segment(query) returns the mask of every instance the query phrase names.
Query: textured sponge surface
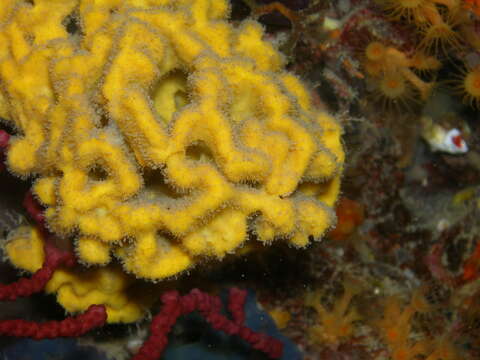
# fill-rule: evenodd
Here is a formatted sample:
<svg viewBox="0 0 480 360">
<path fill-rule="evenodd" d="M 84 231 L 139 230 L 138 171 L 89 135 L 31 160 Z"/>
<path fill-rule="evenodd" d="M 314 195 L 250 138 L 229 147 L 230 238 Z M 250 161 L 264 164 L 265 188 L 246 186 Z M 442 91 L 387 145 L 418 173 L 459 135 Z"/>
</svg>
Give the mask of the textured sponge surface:
<svg viewBox="0 0 480 360">
<path fill-rule="evenodd" d="M 33 0 L 7 0 L 0 5 L 0 115 L 8 119 L 19 131 L 8 152 L 8 167 L 19 176 L 37 175 L 34 191 L 45 207 L 48 226 L 59 236 L 74 238 L 78 256 L 85 264 L 105 266 L 115 257 L 119 258 L 125 270 L 138 277 L 156 280 L 175 275 L 198 263 L 204 257 L 223 257 L 244 243 L 249 229 L 264 243 L 280 238 L 297 246 L 306 246 L 311 238 L 319 238 L 335 221 L 332 207 L 337 197 L 344 156 L 340 140 L 341 128 L 332 117 L 313 109 L 307 90 L 295 76 L 284 71 L 282 57 L 272 45 L 263 39 L 263 29 L 257 22 L 247 21 L 235 28 L 228 21 L 228 2 L 221 0 Z"/>
</svg>

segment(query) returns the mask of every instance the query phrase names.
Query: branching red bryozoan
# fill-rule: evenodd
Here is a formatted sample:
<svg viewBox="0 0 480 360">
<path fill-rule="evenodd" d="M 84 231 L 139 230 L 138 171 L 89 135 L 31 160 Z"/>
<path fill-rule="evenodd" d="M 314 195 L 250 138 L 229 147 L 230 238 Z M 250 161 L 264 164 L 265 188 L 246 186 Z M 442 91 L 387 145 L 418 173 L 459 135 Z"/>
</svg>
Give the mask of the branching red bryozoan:
<svg viewBox="0 0 480 360">
<path fill-rule="evenodd" d="M 2 130 L 0 130 L 0 151 L 2 151 L 7 148 L 9 142 L 10 136 L 6 131 Z"/>
<path fill-rule="evenodd" d="M 221 314 L 221 309 L 222 305 L 219 297 L 214 296 L 204 293 L 197 289 L 193 289 L 189 294 L 181 296 L 175 291 L 166 292 L 162 297 L 163 307 L 161 312 L 154 317 L 151 326 L 151 335 L 142 346 L 132 360 L 152 360 L 159 359 L 165 348 L 168 342 L 168 335 L 178 318 L 183 315 L 188 314 L 194 311 L 198 311 L 215 330 L 221 331 L 229 335 L 237 335 L 250 344 L 254 349 L 262 351 L 271 358 L 276 359 L 282 357 L 283 345 L 280 341 L 261 333 L 257 333 L 243 325 L 245 317 L 244 306 L 247 293 L 243 290 L 232 288 L 229 294 L 228 308 L 232 316 L 233 321 Z"/>
<path fill-rule="evenodd" d="M 70 317 L 60 321 L 52 321 L 41 323 L 17 319 L 0 321 L 0 335 L 4 335 L 18 337 L 29 337 L 37 340 L 41 339 L 63 337 L 76 337 L 84 334 L 94 328 L 104 325 L 107 319 L 106 308 L 102 305 L 92 305 L 86 312 L 75 317 Z M 72 254 L 58 249 L 47 241 L 45 247 L 45 260 L 43 266 L 29 278 L 23 278 L 11 284 L 7 285 L 0 284 L 0 300 L 14 300 L 20 297 L 26 297 L 38 292 L 42 291 L 56 269 L 61 266 L 65 266 L 72 267 L 76 262 Z"/>
<path fill-rule="evenodd" d="M 43 213 L 44 210 L 34 197 L 31 191 L 29 191 L 24 195 L 23 205 L 28 213 L 41 229 L 45 229 L 46 232 L 45 223 L 45 217 Z"/>
<path fill-rule="evenodd" d="M 5 167 L 4 162 L 5 152 L 7 149 L 9 143 L 10 137 L 10 136 L 6 131 L 2 130 L 0 130 L 0 171 L 2 171 Z"/>
<path fill-rule="evenodd" d="M 0 300 L 4 301 L 5 300 L 11 301 L 15 300 L 19 297 L 26 297 L 43 290 L 47 283 L 51 278 L 55 270 L 62 265 L 70 267 L 75 264 L 75 259 L 72 254 L 58 249 L 48 242 L 46 242 L 45 249 L 45 255 L 46 253 L 45 261 L 42 268 L 37 271 L 29 278 L 23 278 L 11 284 L 7 285 L 0 284 Z"/>
<path fill-rule="evenodd" d="M 107 319 L 106 308 L 102 305 L 92 305 L 83 313 L 75 317 L 70 317 L 60 321 L 51 321 L 40 323 L 16 319 L 17 320 L 10 320 L 0 321 L 0 334 L 17 337 L 28 337 L 36 340 L 45 339 L 49 339 L 61 337 L 75 337 L 83 335 L 93 329 L 104 325 Z"/>
</svg>

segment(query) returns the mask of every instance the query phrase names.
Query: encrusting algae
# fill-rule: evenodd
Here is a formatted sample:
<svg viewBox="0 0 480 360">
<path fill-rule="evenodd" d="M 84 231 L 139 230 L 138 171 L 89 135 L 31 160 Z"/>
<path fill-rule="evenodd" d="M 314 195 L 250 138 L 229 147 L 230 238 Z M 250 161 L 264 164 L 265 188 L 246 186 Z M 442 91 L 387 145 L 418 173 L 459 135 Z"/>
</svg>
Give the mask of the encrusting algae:
<svg viewBox="0 0 480 360">
<path fill-rule="evenodd" d="M 284 71 L 282 57 L 271 44 L 263 40 L 263 28 L 255 21 L 244 21 L 237 29 L 228 22 L 229 2 L 222 0 L 34 0 L 7 0 L 0 3 L 0 115 L 17 129 L 18 136 L 11 141 L 7 162 L 11 172 L 19 177 L 35 176 L 34 193 L 45 207 L 46 224 L 58 238 L 72 239 L 81 264 L 98 266 L 85 272 L 57 271 L 47 288 L 68 311 L 81 311 L 94 303 L 106 304 L 110 321 L 133 321 L 143 316 L 141 301 L 125 293 L 134 278 L 158 280 L 177 275 L 208 257 L 221 258 L 245 243 L 250 228 L 264 244 L 281 237 L 294 246 L 306 246 L 312 239 L 321 237 L 334 223 L 333 205 L 337 198 L 344 155 L 340 140 L 341 128 L 333 118 L 314 109 L 307 91 L 297 77 Z M 19 268 L 35 271 L 43 262 L 42 237 L 33 230 L 23 228 L 12 235 L 6 249 L 9 259 Z M 121 271 L 112 258 L 118 258 L 125 271 Z"/>
</svg>

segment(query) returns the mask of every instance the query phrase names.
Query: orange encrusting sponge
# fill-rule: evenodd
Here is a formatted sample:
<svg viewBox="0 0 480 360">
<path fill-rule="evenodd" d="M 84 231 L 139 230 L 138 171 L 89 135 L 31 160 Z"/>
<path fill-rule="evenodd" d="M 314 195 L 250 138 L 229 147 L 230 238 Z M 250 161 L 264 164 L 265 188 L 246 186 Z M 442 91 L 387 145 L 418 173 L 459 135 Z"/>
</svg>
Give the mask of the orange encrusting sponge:
<svg viewBox="0 0 480 360">
<path fill-rule="evenodd" d="M 357 227 L 363 223 L 364 217 L 364 211 L 363 206 L 359 203 L 344 197 L 340 199 L 338 204 L 336 208 L 337 222 L 336 226 L 333 230 L 329 232 L 328 237 L 334 240 L 339 241 L 343 240 L 352 234 Z"/>
</svg>

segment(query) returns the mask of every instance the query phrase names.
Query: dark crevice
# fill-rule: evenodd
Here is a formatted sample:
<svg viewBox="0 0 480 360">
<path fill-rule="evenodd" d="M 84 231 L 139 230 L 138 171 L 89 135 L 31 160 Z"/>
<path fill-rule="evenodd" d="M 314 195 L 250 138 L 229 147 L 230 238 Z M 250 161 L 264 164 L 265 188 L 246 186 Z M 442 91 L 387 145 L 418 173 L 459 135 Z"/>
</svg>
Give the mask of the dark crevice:
<svg viewBox="0 0 480 360">
<path fill-rule="evenodd" d="M 103 181 L 107 179 L 109 175 L 107 171 L 102 167 L 98 165 L 93 166 L 88 173 L 88 176 L 90 180 L 97 181 Z"/>
<path fill-rule="evenodd" d="M 75 11 L 68 15 L 63 19 L 62 24 L 65 28 L 68 33 L 73 36 L 74 35 L 80 35 L 82 34 L 82 30 L 79 21 L 78 22 L 79 15 L 77 10 L 75 10 Z"/>
</svg>

